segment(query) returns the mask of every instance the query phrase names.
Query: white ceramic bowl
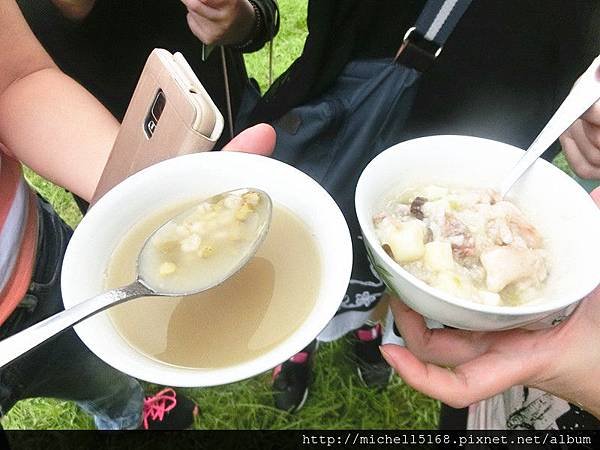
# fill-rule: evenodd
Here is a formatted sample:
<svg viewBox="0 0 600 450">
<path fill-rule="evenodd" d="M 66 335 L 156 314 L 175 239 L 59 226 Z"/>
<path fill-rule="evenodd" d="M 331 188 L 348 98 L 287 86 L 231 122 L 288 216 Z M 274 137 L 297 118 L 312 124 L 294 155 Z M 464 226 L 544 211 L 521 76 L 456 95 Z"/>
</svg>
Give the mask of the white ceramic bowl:
<svg viewBox="0 0 600 450">
<path fill-rule="evenodd" d="M 445 293 L 426 284 L 406 271 L 384 252 L 374 232 L 372 216 L 381 210 L 382 203 L 391 190 L 430 184 L 470 187 L 497 187 L 502 179 L 522 155 L 524 150 L 499 142 L 466 136 L 433 136 L 403 142 L 386 150 L 371 161 L 362 174 L 357 186 L 355 204 L 365 243 L 378 272 L 386 281 L 387 285 L 401 297 L 405 303 L 424 316 L 453 327 L 472 330 L 498 330 L 530 325 L 543 319 L 550 322 L 564 316 L 566 310 L 592 291 L 600 282 L 598 259 L 600 255 L 600 211 L 586 192 L 570 177 L 544 160 L 539 160 L 513 188 L 507 198 L 517 204 L 545 238 L 545 245 L 550 254 L 550 274 L 540 299 L 536 302 L 514 307 L 483 305 Z"/>
<path fill-rule="evenodd" d="M 154 165 L 132 176 L 107 193 L 88 213 L 77 228 L 66 251 L 62 273 L 62 290 L 65 307 L 69 307 L 103 291 L 104 273 L 114 248 L 131 227 L 148 214 L 175 203 L 241 187 L 253 187 L 265 190 L 274 201 L 290 209 L 304 221 L 314 238 L 320 251 L 322 272 L 318 298 L 304 323 L 277 347 L 255 359 L 234 366 L 211 369 L 196 369 L 180 368 L 151 359 L 130 346 L 123 340 L 106 313 L 101 313 L 76 326 L 75 330 L 92 352 L 117 369 L 140 379 L 159 384 L 177 386 L 209 386 L 225 384 L 253 376 L 269 369 L 289 358 L 307 345 L 319 334 L 336 312 L 345 293 L 350 276 L 352 260 L 351 242 L 347 225 L 337 205 L 322 187 L 311 178 L 290 166 L 270 158 L 233 152 L 209 152 L 183 156 Z"/>
</svg>

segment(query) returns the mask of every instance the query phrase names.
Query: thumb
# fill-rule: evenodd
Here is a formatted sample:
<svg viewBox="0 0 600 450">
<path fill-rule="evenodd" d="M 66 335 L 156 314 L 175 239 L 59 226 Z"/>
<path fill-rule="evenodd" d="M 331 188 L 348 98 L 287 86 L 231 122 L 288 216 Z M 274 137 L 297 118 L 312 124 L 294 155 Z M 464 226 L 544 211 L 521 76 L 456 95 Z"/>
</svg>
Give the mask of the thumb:
<svg viewBox="0 0 600 450">
<path fill-rule="evenodd" d="M 235 151 L 251 153 L 267 156 L 271 155 L 275 147 L 276 137 L 275 131 L 270 125 L 264 124 L 259 124 L 243 131 L 232 139 L 223 149 L 225 151 Z"/>
</svg>

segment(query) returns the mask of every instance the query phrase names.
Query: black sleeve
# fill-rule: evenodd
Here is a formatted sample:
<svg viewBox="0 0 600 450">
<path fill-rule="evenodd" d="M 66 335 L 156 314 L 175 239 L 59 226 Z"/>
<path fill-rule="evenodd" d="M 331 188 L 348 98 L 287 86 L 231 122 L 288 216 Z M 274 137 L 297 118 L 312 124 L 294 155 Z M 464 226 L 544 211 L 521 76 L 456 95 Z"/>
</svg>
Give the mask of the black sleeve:
<svg viewBox="0 0 600 450">
<path fill-rule="evenodd" d="M 250 53 L 260 50 L 264 45 L 275 37 L 279 30 L 280 23 L 279 16 L 279 8 L 276 0 L 249 0 L 254 7 L 260 17 L 255 18 L 258 22 L 258 27 L 254 32 L 254 36 L 251 36 L 250 41 L 241 48 L 239 49 L 246 53 Z"/>
<path fill-rule="evenodd" d="M 576 80 L 591 63 L 594 58 L 600 54 L 600 19 L 600 2 L 589 0 L 583 1 L 579 0 L 572 5 L 570 14 L 563 19 L 563 24 L 560 28 L 560 55 L 559 60 L 562 66 L 560 82 L 560 88 L 558 94 L 558 100 L 562 101 L 566 96 Z"/>
</svg>

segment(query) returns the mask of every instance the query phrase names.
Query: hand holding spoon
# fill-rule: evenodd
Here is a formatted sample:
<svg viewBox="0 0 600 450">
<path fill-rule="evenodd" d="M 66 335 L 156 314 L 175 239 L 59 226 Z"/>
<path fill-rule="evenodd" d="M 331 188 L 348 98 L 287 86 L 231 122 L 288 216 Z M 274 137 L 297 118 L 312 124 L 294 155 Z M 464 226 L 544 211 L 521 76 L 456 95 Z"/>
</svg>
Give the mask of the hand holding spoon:
<svg viewBox="0 0 600 450">
<path fill-rule="evenodd" d="M 579 79 L 551 119 L 529 147 L 524 155 L 511 170 L 508 175 L 502 182 L 499 191 L 503 198 L 529 168 L 576 120 L 600 98 L 600 55 L 592 63 Z"/>
<path fill-rule="evenodd" d="M 266 236 L 271 222 L 272 204 L 270 197 L 265 192 L 255 189 L 238 189 L 216 195 L 176 216 L 161 226 L 146 240 L 137 260 L 137 279 L 129 285 L 111 290 L 82 302 L 50 317 L 0 342 L 0 368 L 64 330 L 108 308 L 136 298 L 156 296 L 171 297 L 181 297 L 200 293 L 221 284 L 241 269 L 254 255 Z M 227 237 L 232 243 L 219 248 L 213 242 L 220 242 L 226 229 L 238 231 L 242 226 L 244 233 L 233 238 Z M 179 264 L 169 261 L 162 261 L 165 257 L 178 259 Z M 200 239 L 208 243 L 201 247 Z"/>
</svg>

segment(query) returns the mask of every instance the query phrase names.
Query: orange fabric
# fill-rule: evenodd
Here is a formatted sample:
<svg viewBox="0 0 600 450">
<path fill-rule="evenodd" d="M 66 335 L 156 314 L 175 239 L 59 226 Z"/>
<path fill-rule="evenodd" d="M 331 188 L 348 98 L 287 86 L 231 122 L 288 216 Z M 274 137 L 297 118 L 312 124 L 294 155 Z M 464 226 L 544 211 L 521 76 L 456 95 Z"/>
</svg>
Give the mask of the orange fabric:
<svg viewBox="0 0 600 450">
<path fill-rule="evenodd" d="M 18 257 L 11 276 L 0 294 L 0 325 L 6 320 L 18 305 L 27 291 L 31 281 L 37 247 L 38 225 L 37 202 L 34 194 L 30 190 L 28 202 L 28 215 Z M 18 162 L 3 157 L 0 178 L 0 231 L 8 213 L 21 176 L 21 169 Z M 12 186 L 7 183 L 12 180 Z M 5 195 L 12 192 L 11 196 Z"/>
<path fill-rule="evenodd" d="M 21 177 L 21 171 L 19 163 L 14 160 L 4 156 L 0 152 L 0 233 L 1 231 L 12 205 L 17 189 L 19 181 Z"/>
</svg>

